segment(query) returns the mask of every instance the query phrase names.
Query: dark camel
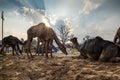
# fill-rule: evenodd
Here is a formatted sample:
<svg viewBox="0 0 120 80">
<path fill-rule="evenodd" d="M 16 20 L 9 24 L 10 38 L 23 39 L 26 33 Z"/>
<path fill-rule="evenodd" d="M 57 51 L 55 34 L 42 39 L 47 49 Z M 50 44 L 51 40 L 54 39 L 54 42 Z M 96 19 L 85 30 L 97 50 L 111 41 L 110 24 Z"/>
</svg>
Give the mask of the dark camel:
<svg viewBox="0 0 120 80">
<path fill-rule="evenodd" d="M 18 38 L 11 35 L 10 36 L 4 37 L 2 40 L 2 47 L 0 51 L 1 54 L 4 54 L 4 49 L 7 45 L 8 46 L 12 47 L 13 51 L 12 49 L 12 53 L 14 56 L 14 51 L 16 51 L 17 56 L 18 54 L 17 49 L 20 53 L 21 55 L 22 53 L 22 52 L 19 47 L 19 44 L 23 44 L 22 43 Z"/>
<path fill-rule="evenodd" d="M 79 45 L 77 39 L 78 38 L 72 38 L 71 41 L 75 46 L 75 49 L 76 47 L 79 52 L 80 50 L 80 57 L 86 59 L 84 58 L 89 58 L 94 60 L 105 61 L 116 61 L 116 58 L 119 57 L 120 57 L 120 51 L 118 50 L 120 50 L 119 46 L 116 45 L 112 42 L 105 40 L 104 40 L 100 37 L 96 36 L 98 37 L 93 38 L 95 39 L 90 39 L 84 42 L 85 43 L 80 46 Z"/>
<path fill-rule="evenodd" d="M 36 37 L 45 42 L 45 46 L 44 44 L 45 48 L 45 54 L 47 58 L 48 56 L 48 47 L 52 48 L 52 46 L 51 46 L 53 42 L 54 39 L 63 53 L 67 54 L 67 52 L 65 46 L 62 44 L 61 43 L 55 33 L 52 28 L 48 27 L 43 23 L 38 23 L 40 24 L 30 27 L 27 31 L 27 36 L 28 34 L 27 41 L 27 42 L 25 46 L 25 49 L 28 56 L 28 58 L 30 53 L 31 57 L 33 57 L 31 53 L 30 48 L 32 40 L 32 39 Z"/>
</svg>

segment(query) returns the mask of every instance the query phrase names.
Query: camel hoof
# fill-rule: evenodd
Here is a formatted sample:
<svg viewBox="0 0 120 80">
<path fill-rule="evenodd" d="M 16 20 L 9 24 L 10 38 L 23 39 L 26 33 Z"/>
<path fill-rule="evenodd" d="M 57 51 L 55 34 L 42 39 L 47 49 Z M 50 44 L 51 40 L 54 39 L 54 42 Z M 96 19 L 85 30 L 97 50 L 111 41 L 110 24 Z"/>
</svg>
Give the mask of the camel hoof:
<svg viewBox="0 0 120 80">
<path fill-rule="evenodd" d="M 31 58 L 34 58 L 34 56 L 31 56 Z"/>
<path fill-rule="evenodd" d="M 52 55 L 51 58 L 54 58 Z"/>
<path fill-rule="evenodd" d="M 47 58 L 49 58 L 47 54 L 46 57 Z"/>
<path fill-rule="evenodd" d="M 4 53 L 0 53 L 1 55 L 6 56 L 6 54 Z"/>
</svg>

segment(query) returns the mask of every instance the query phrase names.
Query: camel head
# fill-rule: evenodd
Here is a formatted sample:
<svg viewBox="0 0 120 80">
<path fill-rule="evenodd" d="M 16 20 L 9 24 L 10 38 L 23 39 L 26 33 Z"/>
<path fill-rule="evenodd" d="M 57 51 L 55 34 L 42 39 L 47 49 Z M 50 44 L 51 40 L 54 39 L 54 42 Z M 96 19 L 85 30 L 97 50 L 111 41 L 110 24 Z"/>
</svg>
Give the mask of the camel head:
<svg viewBox="0 0 120 80">
<path fill-rule="evenodd" d="M 65 46 L 63 45 L 61 45 L 60 48 L 63 53 L 67 55 L 68 54 Z"/>
<path fill-rule="evenodd" d="M 77 37 L 73 37 L 75 38 L 71 38 L 70 40 L 74 45 L 78 44 L 77 39 Z"/>
<path fill-rule="evenodd" d="M 66 51 L 66 47 L 64 45 L 63 50 L 64 50 L 64 54 L 66 54 L 67 56 L 68 52 Z"/>
</svg>

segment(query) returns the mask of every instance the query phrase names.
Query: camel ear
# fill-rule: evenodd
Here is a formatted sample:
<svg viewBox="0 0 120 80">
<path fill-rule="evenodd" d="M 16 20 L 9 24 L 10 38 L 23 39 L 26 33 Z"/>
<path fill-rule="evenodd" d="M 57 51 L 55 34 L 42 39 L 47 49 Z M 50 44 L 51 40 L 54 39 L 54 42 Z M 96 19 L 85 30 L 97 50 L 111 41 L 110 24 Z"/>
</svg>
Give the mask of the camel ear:
<svg viewBox="0 0 120 80">
<path fill-rule="evenodd" d="M 74 38 L 73 40 L 75 43 L 76 39 L 76 38 Z"/>
<path fill-rule="evenodd" d="M 77 37 L 73 38 L 77 40 Z"/>
<path fill-rule="evenodd" d="M 77 40 L 77 37 L 75 37 L 74 40 Z"/>
</svg>

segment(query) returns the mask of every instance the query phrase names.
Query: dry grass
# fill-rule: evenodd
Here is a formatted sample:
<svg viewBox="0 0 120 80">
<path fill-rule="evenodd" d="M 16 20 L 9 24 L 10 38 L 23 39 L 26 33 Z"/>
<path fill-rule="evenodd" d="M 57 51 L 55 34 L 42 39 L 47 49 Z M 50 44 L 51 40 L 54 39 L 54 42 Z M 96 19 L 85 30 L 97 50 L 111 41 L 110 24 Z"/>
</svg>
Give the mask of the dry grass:
<svg viewBox="0 0 120 80">
<path fill-rule="evenodd" d="M 45 57 L 41 56 L 35 56 L 35 58 L 31 59 L 27 59 L 27 56 L 25 55 L 17 56 L 13 56 L 10 54 L 6 56 L 0 56 L 0 80 L 120 80 L 120 63 L 113 63 L 109 62 L 107 63 L 95 61 L 92 61 L 88 59 L 87 60 L 83 59 L 78 59 L 77 57 L 79 54 L 80 53 L 74 50 L 72 53 L 67 56 L 63 54 L 54 54 L 54 58 L 50 58 L 46 59 Z"/>
</svg>

